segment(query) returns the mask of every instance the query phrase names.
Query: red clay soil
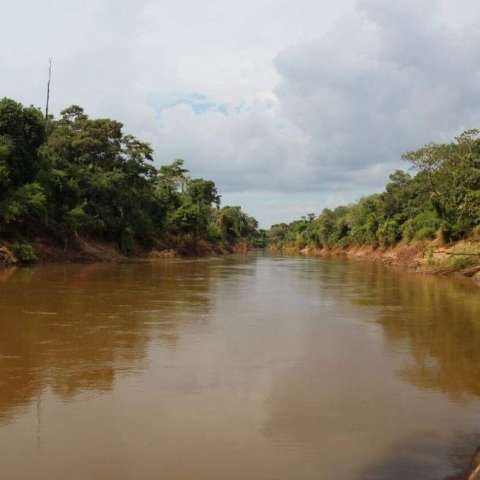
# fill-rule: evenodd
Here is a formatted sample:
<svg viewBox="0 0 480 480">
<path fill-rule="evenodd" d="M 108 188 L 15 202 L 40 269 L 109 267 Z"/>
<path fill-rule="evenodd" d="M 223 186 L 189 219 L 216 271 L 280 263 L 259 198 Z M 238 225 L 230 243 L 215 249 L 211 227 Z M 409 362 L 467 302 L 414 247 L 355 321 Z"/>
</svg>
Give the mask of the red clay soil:
<svg viewBox="0 0 480 480">
<path fill-rule="evenodd" d="M 79 263 L 102 262 L 122 262 L 134 259 L 144 259 L 167 258 L 178 256 L 193 256 L 191 257 L 222 255 L 230 253 L 246 253 L 249 245 L 242 243 L 230 250 L 214 245 L 202 240 L 197 241 L 190 236 L 171 238 L 168 243 L 170 247 L 155 249 L 147 249 L 137 246 L 129 257 L 122 254 L 117 244 L 113 242 L 103 242 L 89 239 L 79 238 L 64 245 L 59 244 L 47 239 L 37 239 L 30 243 L 40 263 Z M 8 246 L 0 241 L 0 267 L 20 263 Z"/>
<path fill-rule="evenodd" d="M 434 251 L 434 258 L 437 260 L 448 258 L 454 248 L 460 244 L 442 245 L 434 241 L 435 242 L 428 242 L 400 243 L 392 247 L 354 246 L 345 247 L 325 248 L 306 247 L 302 249 L 294 247 L 283 247 L 281 248 L 271 247 L 272 251 L 282 252 L 289 254 L 298 254 L 310 256 L 327 257 L 345 257 L 360 260 L 379 261 L 388 265 L 405 268 L 418 272 L 439 275 L 446 275 L 455 274 L 471 278 L 476 282 L 480 284 L 480 265 L 471 266 L 462 270 L 456 269 L 452 267 L 435 267 L 429 266 L 426 253 L 428 249 Z"/>
<path fill-rule="evenodd" d="M 32 243 L 35 253 L 41 262 L 71 262 L 75 263 L 101 261 L 104 262 L 117 262 L 127 259 L 121 253 L 116 244 L 83 239 L 78 238 L 74 242 L 64 245 L 55 244 L 50 241 L 42 239 L 38 239 Z"/>
<path fill-rule="evenodd" d="M 8 266 L 13 265 L 17 263 L 17 260 L 13 253 L 7 248 L 7 247 L 4 246 L 0 247 L 0 266 Z"/>
</svg>

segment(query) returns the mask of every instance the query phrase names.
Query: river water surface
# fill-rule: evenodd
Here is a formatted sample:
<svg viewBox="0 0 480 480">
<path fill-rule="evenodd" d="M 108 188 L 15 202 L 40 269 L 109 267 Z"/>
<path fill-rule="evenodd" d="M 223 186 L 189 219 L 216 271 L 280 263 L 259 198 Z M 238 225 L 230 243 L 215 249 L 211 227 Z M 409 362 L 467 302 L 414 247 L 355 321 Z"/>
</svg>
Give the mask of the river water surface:
<svg viewBox="0 0 480 480">
<path fill-rule="evenodd" d="M 338 260 L 252 255 L 248 256 L 116 265 L 55 265 L 0 271 L 0 479 L 5 480 L 87 480 L 91 479 L 180 480 L 440 480 L 464 468 L 480 442 L 480 290 L 472 285 L 388 270 L 379 265 Z"/>
</svg>

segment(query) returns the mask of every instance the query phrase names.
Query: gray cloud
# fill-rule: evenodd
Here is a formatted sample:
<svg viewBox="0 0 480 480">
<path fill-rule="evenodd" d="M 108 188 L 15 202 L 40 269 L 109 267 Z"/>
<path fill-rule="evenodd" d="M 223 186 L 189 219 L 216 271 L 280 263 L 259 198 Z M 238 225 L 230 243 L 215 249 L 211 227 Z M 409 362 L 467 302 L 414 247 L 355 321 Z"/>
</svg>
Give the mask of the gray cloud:
<svg viewBox="0 0 480 480">
<path fill-rule="evenodd" d="M 75 102 L 81 104 L 93 115 L 118 117 L 131 132 L 150 141 L 155 146 L 157 162 L 164 163 L 178 157 L 184 157 L 193 174 L 215 179 L 226 200 L 245 204 L 266 224 L 355 199 L 363 194 L 381 188 L 389 172 L 400 165 L 400 153 L 430 141 L 448 139 L 462 130 L 480 125 L 477 90 L 480 68 L 480 6 L 470 0 L 404 0 L 395 3 L 382 0 L 341 0 L 337 2 L 310 0 L 248 0 L 244 2 L 212 0 L 202 3 L 186 0 L 167 1 L 97 0 L 46 1 L 20 0 L 4 5 L 0 45 L 0 96 L 8 95 L 27 103 L 43 104 L 47 57 L 54 55 L 53 111 Z"/>
<path fill-rule="evenodd" d="M 480 124 L 480 103 L 476 93 L 480 69 L 478 45 L 480 30 L 473 25 L 455 29 L 442 24 L 442 18 L 434 15 L 439 12 L 440 2 L 430 1 L 385 2 L 378 0 L 361 0 L 354 14 L 345 17 L 322 39 L 284 51 L 276 58 L 276 65 L 281 75 L 281 82 L 277 89 L 278 96 L 288 115 L 312 141 L 310 177 L 311 188 L 341 188 L 341 184 L 356 183 L 380 187 L 387 171 L 397 165 L 401 153 L 430 141 L 448 139 L 461 130 Z"/>
</svg>

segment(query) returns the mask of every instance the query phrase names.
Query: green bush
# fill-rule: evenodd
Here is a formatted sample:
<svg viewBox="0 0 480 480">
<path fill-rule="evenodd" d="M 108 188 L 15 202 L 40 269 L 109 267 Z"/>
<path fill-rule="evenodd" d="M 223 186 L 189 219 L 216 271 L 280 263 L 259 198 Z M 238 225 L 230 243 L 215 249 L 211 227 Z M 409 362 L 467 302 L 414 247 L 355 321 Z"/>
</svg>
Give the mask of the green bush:
<svg viewBox="0 0 480 480">
<path fill-rule="evenodd" d="M 377 235 L 380 242 L 382 246 L 390 246 L 395 244 L 401 239 L 400 227 L 399 223 L 393 219 L 388 220 L 379 227 Z"/>
<path fill-rule="evenodd" d="M 480 257 L 470 256 L 452 256 L 451 264 L 455 269 L 459 269 L 459 270 L 467 268 L 473 266 L 478 263 Z"/>
<path fill-rule="evenodd" d="M 11 249 L 14 254 L 19 261 L 23 263 L 28 263 L 37 262 L 38 258 L 35 253 L 33 247 L 28 243 L 24 243 L 16 242 L 11 245 Z"/>
<path fill-rule="evenodd" d="M 434 211 L 428 210 L 420 213 L 405 222 L 402 227 L 402 236 L 406 241 L 417 240 L 426 240 L 435 238 L 436 233 L 441 226 L 441 222 L 437 215 Z"/>
<path fill-rule="evenodd" d="M 437 229 L 436 231 L 433 227 L 423 227 L 415 233 L 414 238 L 416 240 L 431 240 L 435 238 Z"/>
</svg>

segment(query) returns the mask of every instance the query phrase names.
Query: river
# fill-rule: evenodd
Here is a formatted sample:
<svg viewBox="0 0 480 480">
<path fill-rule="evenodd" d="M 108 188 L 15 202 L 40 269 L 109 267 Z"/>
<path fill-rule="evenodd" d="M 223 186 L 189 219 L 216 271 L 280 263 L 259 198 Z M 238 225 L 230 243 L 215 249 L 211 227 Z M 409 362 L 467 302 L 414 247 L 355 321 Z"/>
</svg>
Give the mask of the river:
<svg viewBox="0 0 480 480">
<path fill-rule="evenodd" d="M 100 479 L 171 480 L 439 480 L 464 468 L 480 442 L 480 294 L 477 286 L 449 279 L 428 277 L 388 269 L 378 264 L 342 260 L 256 255 L 204 259 L 170 259 L 147 263 L 38 266 L 32 269 L 0 270 L 0 479 L 5 480 Z"/>
</svg>

